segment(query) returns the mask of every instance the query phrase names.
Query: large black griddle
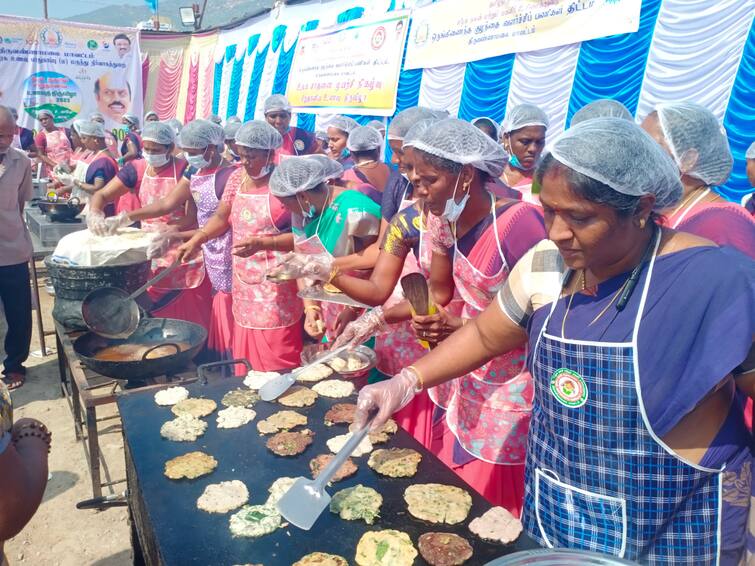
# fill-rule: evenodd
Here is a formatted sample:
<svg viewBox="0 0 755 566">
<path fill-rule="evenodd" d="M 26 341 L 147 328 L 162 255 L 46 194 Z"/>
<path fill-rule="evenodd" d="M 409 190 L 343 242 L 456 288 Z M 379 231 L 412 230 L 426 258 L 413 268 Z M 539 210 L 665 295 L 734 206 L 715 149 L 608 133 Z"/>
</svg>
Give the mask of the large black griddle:
<svg viewBox="0 0 755 566">
<path fill-rule="evenodd" d="M 123 426 L 130 507 L 147 564 L 181 565 L 185 564 L 218 565 L 261 563 L 266 566 L 289 565 L 308 553 L 316 551 L 340 554 L 353 564 L 357 544 L 362 534 L 370 530 L 397 529 L 408 533 L 416 548 L 418 538 L 423 532 L 438 531 L 459 533 L 472 544 L 475 553 L 467 564 L 480 565 L 505 554 L 538 547 L 524 535 L 515 544 L 504 546 L 481 541 L 469 532 L 467 523 L 488 509 L 490 505 L 409 435 L 400 429 L 390 442 L 379 447 L 409 447 L 422 453 L 423 459 L 414 478 L 394 479 L 378 476 L 367 464 L 368 455 L 354 459 L 360 468 L 356 475 L 334 484 L 329 490 L 331 494 L 359 483 L 375 488 L 384 498 L 380 519 L 373 526 L 360 521 L 346 521 L 329 511 L 323 513 L 310 531 L 302 531 L 292 525 L 260 538 L 232 538 L 228 526 L 229 514 L 219 515 L 202 512 L 196 508 L 196 501 L 208 484 L 235 479 L 243 480 L 250 490 L 250 504 L 263 504 L 267 498 L 269 486 L 280 476 L 310 476 L 309 461 L 318 454 L 329 453 L 325 440 L 348 431 L 346 425 L 325 426 L 323 420 L 328 408 L 338 402 L 355 402 L 356 396 L 340 400 L 319 398 L 314 406 L 297 410 L 308 416 L 308 427 L 315 433 L 314 441 L 303 454 L 292 458 L 277 457 L 268 451 L 256 428 L 256 422 L 285 407 L 277 403 L 258 402 L 254 407 L 257 415 L 253 422 L 239 429 L 217 430 L 215 413 L 206 419 L 209 424 L 206 434 L 195 442 L 173 442 L 160 438 L 160 425 L 174 417 L 169 408 L 154 404 L 153 392 L 135 392 L 118 399 Z M 455 526 L 427 524 L 410 516 L 403 498 L 404 489 L 412 484 L 429 482 L 453 485 L 465 488 L 473 498 L 473 507 L 466 521 Z M 171 481 L 163 475 L 165 461 L 193 450 L 201 450 L 215 457 L 219 463 L 214 473 L 195 480 Z M 207 397 L 219 402 L 226 392 L 242 385 L 241 379 L 228 378 L 205 385 L 198 383 L 187 386 L 192 397 Z M 414 564 L 426 564 L 419 555 Z"/>
</svg>

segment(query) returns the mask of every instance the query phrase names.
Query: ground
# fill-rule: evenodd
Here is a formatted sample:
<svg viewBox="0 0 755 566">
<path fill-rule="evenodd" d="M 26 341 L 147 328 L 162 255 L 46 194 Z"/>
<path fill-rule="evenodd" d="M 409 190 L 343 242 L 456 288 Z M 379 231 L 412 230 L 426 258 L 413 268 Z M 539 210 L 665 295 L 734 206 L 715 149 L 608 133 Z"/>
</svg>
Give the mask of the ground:
<svg viewBox="0 0 755 566">
<path fill-rule="evenodd" d="M 114 507 L 101 511 L 76 509 L 76 503 L 92 497 L 91 483 L 82 443 L 75 440 L 73 421 L 67 402 L 60 392 L 56 353 L 43 358 L 29 357 L 27 383 L 12 393 L 15 418 L 32 417 L 43 421 L 52 433 L 52 449 L 49 459 L 49 469 L 52 475 L 48 483 L 43 502 L 33 519 L 18 536 L 6 542 L 5 551 L 11 565 L 55 566 L 124 566 L 132 563 L 132 556 L 126 507 Z M 125 478 L 122 439 L 118 419 L 100 423 L 100 442 L 113 481 Z M 53 329 L 51 315 L 53 300 L 42 287 L 40 293 L 45 330 Z M 0 351 L 6 330 L 4 317 L 0 317 Z M 32 340 L 32 352 L 40 349 L 36 326 Z M 97 417 L 113 414 L 113 410 L 106 406 Z M 113 488 L 120 493 L 126 488 L 124 482 Z M 47 336 L 47 346 L 54 346 L 54 336 Z"/>
</svg>

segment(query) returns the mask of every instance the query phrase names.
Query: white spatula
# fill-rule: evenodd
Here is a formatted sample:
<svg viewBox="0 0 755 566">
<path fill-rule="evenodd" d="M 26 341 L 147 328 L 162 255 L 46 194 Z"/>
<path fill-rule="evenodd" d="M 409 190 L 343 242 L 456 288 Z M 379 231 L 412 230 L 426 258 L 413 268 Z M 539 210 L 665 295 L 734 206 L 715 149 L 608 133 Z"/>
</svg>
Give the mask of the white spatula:
<svg viewBox="0 0 755 566">
<path fill-rule="evenodd" d="M 292 372 L 286 373 L 274 378 L 263 385 L 259 390 L 260 397 L 264 401 L 271 401 L 276 399 L 286 391 L 296 382 L 297 376 L 312 366 L 322 363 L 330 359 L 347 350 L 351 346 L 347 345 L 328 352 L 306 365 L 299 368 Z"/>
<path fill-rule="evenodd" d="M 313 481 L 304 477 L 299 477 L 277 503 L 278 512 L 289 522 L 304 530 L 309 530 L 331 501 L 331 497 L 325 490 L 325 486 L 350 456 L 367 434 L 371 423 L 373 419 L 371 418 L 363 429 L 355 432 L 331 461 Z"/>
</svg>

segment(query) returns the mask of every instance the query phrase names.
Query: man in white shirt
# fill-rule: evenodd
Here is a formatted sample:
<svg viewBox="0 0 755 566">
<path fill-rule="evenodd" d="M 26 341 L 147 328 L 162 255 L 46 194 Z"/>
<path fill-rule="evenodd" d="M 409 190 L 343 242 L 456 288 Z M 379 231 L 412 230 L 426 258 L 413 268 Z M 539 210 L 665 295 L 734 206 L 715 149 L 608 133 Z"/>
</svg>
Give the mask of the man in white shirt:
<svg viewBox="0 0 755 566">
<path fill-rule="evenodd" d="M 0 105 L 0 296 L 8 328 L 4 344 L 6 356 L 3 371 L 3 380 L 11 390 L 21 386 L 24 381 L 26 371 L 23 364 L 28 357 L 31 337 L 31 294 L 28 264 L 32 254 L 31 239 L 23 219 L 23 209 L 26 201 L 30 200 L 33 194 L 31 164 L 29 158 L 21 151 L 11 146 L 16 130 L 16 124 L 10 109 Z"/>
</svg>

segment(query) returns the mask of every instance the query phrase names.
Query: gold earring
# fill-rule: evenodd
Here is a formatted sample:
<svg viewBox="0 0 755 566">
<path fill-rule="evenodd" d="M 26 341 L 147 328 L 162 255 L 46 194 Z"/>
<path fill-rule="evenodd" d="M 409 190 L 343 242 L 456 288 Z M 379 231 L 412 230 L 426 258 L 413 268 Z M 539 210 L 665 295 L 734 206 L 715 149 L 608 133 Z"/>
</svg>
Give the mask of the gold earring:
<svg viewBox="0 0 755 566">
<path fill-rule="evenodd" d="M 646 224 L 646 219 L 642 218 L 639 221 L 639 225 L 640 229 L 644 229 Z"/>
</svg>

